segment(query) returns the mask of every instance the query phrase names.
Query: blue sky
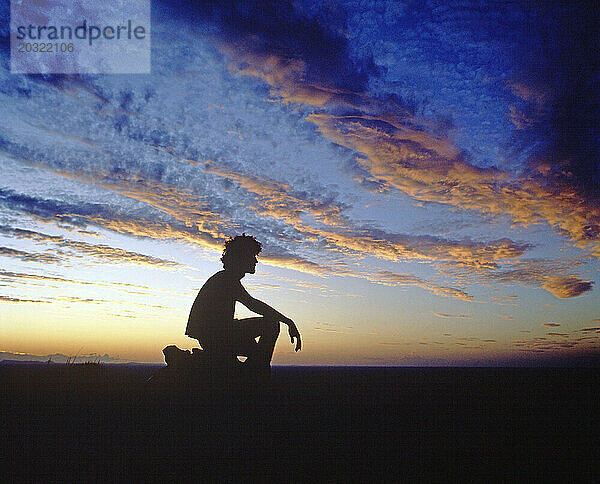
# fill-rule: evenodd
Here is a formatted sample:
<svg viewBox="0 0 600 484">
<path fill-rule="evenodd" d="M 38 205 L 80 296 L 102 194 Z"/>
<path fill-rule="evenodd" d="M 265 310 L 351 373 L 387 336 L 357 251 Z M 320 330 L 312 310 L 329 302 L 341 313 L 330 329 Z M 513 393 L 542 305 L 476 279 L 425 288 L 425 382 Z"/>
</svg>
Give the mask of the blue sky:
<svg viewBox="0 0 600 484">
<path fill-rule="evenodd" d="M 600 246 L 600 224 L 597 111 L 598 71 L 594 26 L 585 11 L 549 4 L 542 8 L 498 3 L 492 9 L 478 2 L 318 2 L 237 3 L 153 1 L 151 75 L 17 75 L 9 73 L 8 24 L 2 23 L 0 154 L 0 325 L 6 354 L 108 355 L 107 360 L 161 361 L 161 348 L 171 343 L 190 348 L 195 343 L 182 335 L 190 305 L 202 282 L 220 267 L 219 256 L 224 239 L 245 231 L 264 244 L 257 273 L 242 280 L 249 291 L 294 319 L 305 337 L 304 351 L 296 355 L 285 341 L 278 342 L 275 364 L 460 364 L 532 361 L 597 354 L 600 317 L 596 284 Z"/>
</svg>

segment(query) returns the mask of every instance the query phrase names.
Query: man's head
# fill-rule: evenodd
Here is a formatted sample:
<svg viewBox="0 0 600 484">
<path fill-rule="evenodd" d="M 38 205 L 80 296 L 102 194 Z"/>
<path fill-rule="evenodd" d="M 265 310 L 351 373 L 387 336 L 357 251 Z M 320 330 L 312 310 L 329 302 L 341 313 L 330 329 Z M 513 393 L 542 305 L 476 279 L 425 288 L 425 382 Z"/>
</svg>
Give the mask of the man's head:
<svg viewBox="0 0 600 484">
<path fill-rule="evenodd" d="M 225 241 L 225 247 L 221 259 L 224 269 L 237 272 L 248 273 L 254 274 L 257 261 L 256 257 L 260 252 L 262 248 L 261 244 L 254 237 L 243 234 Z"/>
</svg>

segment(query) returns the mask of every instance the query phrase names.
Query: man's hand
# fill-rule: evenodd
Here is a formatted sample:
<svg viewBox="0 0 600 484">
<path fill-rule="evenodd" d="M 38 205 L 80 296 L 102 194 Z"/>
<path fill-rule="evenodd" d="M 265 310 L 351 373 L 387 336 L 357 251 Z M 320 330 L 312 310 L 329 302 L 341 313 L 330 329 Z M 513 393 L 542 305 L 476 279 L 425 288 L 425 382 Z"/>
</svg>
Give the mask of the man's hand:
<svg viewBox="0 0 600 484">
<path fill-rule="evenodd" d="M 295 343 L 295 350 L 296 352 L 300 350 L 301 350 L 301 341 L 300 334 L 294 322 L 290 320 L 288 323 L 289 329 L 288 327 L 288 332 L 290 337 L 291 343 L 294 344 L 294 340 L 296 340 Z"/>
</svg>

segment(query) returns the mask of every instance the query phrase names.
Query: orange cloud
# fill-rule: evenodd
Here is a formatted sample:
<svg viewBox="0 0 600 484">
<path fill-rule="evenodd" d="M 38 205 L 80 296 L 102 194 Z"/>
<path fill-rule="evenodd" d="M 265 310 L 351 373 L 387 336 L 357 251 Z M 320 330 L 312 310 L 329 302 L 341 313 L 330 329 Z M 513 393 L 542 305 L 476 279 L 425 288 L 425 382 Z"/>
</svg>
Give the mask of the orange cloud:
<svg viewBox="0 0 600 484">
<path fill-rule="evenodd" d="M 210 211 L 207 203 L 200 195 L 195 195 L 184 189 L 156 183 L 151 183 L 143 179 L 130 180 L 126 175 L 115 180 L 114 175 L 109 176 L 101 171 L 92 173 L 84 172 L 75 172 L 48 168 L 34 160 L 14 158 L 21 162 L 65 178 L 100 186 L 111 191 L 143 203 L 170 216 L 177 221 L 183 222 L 186 227 L 198 230 L 198 237 L 193 236 L 191 241 L 204 245 L 208 248 L 213 247 L 225 240 L 227 236 L 223 230 L 228 224 L 227 216 Z M 64 213 L 55 216 L 68 222 L 72 218 L 79 220 L 84 219 L 118 232 L 121 231 L 116 227 L 122 226 L 126 233 L 133 235 L 146 236 L 151 237 L 151 231 L 146 231 L 137 224 L 135 220 L 128 221 L 120 219 L 112 221 L 101 217 L 95 217 L 74 213 Z M 159 223 L 148 223 L 154 227 L 161 227 Z M 99 222 L 103 221 L 111 226 L 110 228 Z M 130 233 L 125 227 L 131 225 Z M 169 227 L 165 222 L 164 226 Z"/>
<path fill-rule="evenodd" d="M 473 301 L 473 297 L 464 291 L 460 289 L 448 286 L 439 285 L 410 274 L 398 274 L 383 270 L 376 273 L 364 275 L 369 280 L 378 283 L 392 286 L 405 285 L 413 285 L 431 291 L 437 295 L 456 298 L 468 301 Z"/>
<path fill-rule="evenodd" d="M 238 173 L 218 167 L 211 163 L 206 163 L 205 171 L 236 182 L 243 188 L 253 193 L 259 197 L 259 204 L 256 208 L 257 212 L 262 214 L 267 215 L 301 225 L 301 214 L 311 214 L 316 220 L 325 224 L 338 225 L 347 223 L 347 219 L 341 214 L 343 208 L 330 201 L 323 202 L 315 200 L 311 200 L 296 194 L 289 184 L 278 182 L 271 179 Z"/>
<path fill-rule="evenodd" d="M 129 235 L 159 239 L 177 239 L 193 243 L 208 249 L 221 251 L 226 236 L 222 229 L 226 225 L 226 218 L 207 209 L 202 197 L 194 195 L 184 190 L 158 184 L 150 184 L 141 178 L 134 183 L 125 177 L 117 181 L 110 179 L 103 172 L 89 173 L 51 169 L 31 159 L 13 158 L 22 163 L 27 164 L 65 178 L 95 185 L 99 185 L 104 188 L 144 203 L 184 223 L 188 230 L 181 230 L 166 222 L 122 217 L 108 218 L 106 216 L 64 212 L 52 214 L 52 218 L 67 223 L 74 223 L 80 225 L 85 222 L 101 226 L 110 230 Z"/>
<path fill-rule="evenodd" d="M 455 156 L 443 149 L 444 144 L 439 139 L 419 128 L 408 125 L 398 127 L 363 117 L 336 116 L 328 114 L 310 114 L 308 119 L 317 125 L 324 136 L 339 144 L 363 153 L 367 157 L 360 160 L 362 167 L 377 178 L 418 200 L 442 203 L 491 215 L 509 214 L 516 224 L 528 225 L 545 221 L 567 235 L 577 247 L 590 249 L 594 255 L 600 257 L 600 241 L 592 228 L 600 226 L 600 208 L 589 204 L 572 189 L 563 188 L 558 191 L 534 178 L 514 179 L 504 172 L 495 168 L 479 168 L 468 163 L 459 155 Z"/>
<path fill-rule="evenodd" d="M 139 180 L 135 183 L 124 180 L 118 183 L 110 182 L 99 182 L 100 186 L 125 196 L 144 203 L 184 223 L 186 227 L 196 228 L 200 232 L 208 234 L 213 238 L 225 240 L 226 236 L 222 229 L 227 226 L 228 218 L 222 214 L 216 213 L 210 210 L 206 201 L 202 197 L 178 188 L 155 183 L 151 184 L 146 181 Z"/>
<path fill-rule="evenodd" d="M 556 297 L 561 299 L 574 297 L 582 294 L 590 290 L 593 284 L 593 281 L 585 281 L 576 276 L 570 275 L 566 276 L 548 276 L 542 286 L 545 289 L 552 293 Z"/>
<path fill-rule="evenodd" d="M 300 257 L 291 255 L 281 255 L 272 254 L 268 255 L 262 256 L 260 258 L 265 264 L 292 269 L 311 274 L 322 276 L 334 273 L 343 272 L 342 270 L 336 270 L 330 267 L 315 263 Z"/>
<path fill-rule="evenodd" d="M 230 71 L 237 74 L 247 75 L 259 78 L 271 86 L 271 95 L 285 102 L 296 103 L 304 103 L 316 106 L 321 106 L 330 103 L 353 105 L 353 98 L 360 98 L 362 94 L 317 85 L 306 82 L 306 63 L 299 59 L 285 58 L 273 53 L 259 53 L 253 49 L 252 39 L 246 39 L 246 44 L 238 43 L 230 44 L 222 42 L 217 42 L 219 48 L 227 54 L 232 60 L 229 66 Z"/>
<path fill-rule="evenodd" d="M 490 270 L 476 271 L 471 267 L 465 266 L 459 266 L 447 263 L 438 265 L 440 272 L 456 277 L 458 280 L 474 282 L 475 280 L 505 283 L 520 283 L 542 288 L 550 292 L 557 298 L 567 298 L 579 296 L 591 290 L 593 286 L 593 281 L 586 281 L 574 274 L 570 273 L 572 269 L 582 263 L 581 259 L 557 260 L 533 259 L 523 259 L 516 261 L 509 261 L 506 268 Z M 499 297 L 493 297 L 495 301 Z"/>
<path fill-rule="evenodd" d="M 308 200 L 295 193 L 289 185 L 269 179 L 237 173 L 207 163 L 206 171 L 236 182 L 243 188 L 257 195 L 257 204 L 254 208 L 258 213 L 283 220 L 302 233 L 305 239 L 312 240 L 325 239 L 328 243 L 330 249 L 346 253 L 349 248 L 362 255 L 370 255 L 389 260 L 414 259 L 424 261 L 450 260 L 480 267 L 496 267 L 497 261 L 518 257 L 530 247 L 526 244 L 520 244 L 507 239 L 502 239 L 485 243 L 478 243 L 467 240 L 455 241 L 428 236 L 412 236 L 400 234 L 388 234 L 380 231 L 357 228 L 342 213 L 342 207 L 331 202 Z M 322 227 L 309 226 L 301 219 L 304 214 L 311 214 L 316 221 L 329 227 Z"/>
</svg>

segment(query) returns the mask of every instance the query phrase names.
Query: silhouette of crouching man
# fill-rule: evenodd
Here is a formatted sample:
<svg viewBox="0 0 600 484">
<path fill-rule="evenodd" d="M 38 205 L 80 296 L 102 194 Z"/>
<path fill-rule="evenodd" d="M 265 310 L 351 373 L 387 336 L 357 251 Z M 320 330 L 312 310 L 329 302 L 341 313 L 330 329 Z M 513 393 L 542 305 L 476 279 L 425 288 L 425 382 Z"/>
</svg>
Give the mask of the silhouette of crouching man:
<svg viewBox="0 0 600 484">
<path fill-rule="evenodd" d="M 243 234 L 226 241 L 221 260 L 224 268 L 209 278 L 200 290 L 191 308 L 186 330 L 187 335 L 198 340 L 202 348 L 206 351 L 211 367 L 224 368 L 239 364 L 236 356 L 246 356 L 245 367 L 268 372 L 280 328 L 280 322 L 288 325 L 288 333 L 296 352 L 302 348 L 300 334 L 294 322 L 265 303 L 249 295 L 240 282 L 246 273 L 254 274 L 258 261 L 256 257 L 261 251 L 262 246 L 254 237 Z M 234 320 L 235 303 L 238 301 L 252 311 L 263 316 Z"/>
</svg>

